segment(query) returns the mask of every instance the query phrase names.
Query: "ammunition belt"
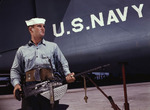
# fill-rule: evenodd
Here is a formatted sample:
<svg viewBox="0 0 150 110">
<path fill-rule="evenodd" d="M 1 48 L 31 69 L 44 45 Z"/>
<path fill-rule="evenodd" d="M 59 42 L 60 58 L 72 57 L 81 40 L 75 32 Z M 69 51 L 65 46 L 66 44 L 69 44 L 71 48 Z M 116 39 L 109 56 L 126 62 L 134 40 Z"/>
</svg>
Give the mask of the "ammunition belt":
<svg viewBox="0 0 150 110">
<path fill-rule="evenodd" d="M 53 79 L 53 74 L 51 69 L 47 68 L 36 68 L 38 69 L 33 69 L 26 72 L 26 76 L 25 80 L 26 82 L 39 81 L 43 81 L 48 79 L 51 80 Z"/>
</svg>

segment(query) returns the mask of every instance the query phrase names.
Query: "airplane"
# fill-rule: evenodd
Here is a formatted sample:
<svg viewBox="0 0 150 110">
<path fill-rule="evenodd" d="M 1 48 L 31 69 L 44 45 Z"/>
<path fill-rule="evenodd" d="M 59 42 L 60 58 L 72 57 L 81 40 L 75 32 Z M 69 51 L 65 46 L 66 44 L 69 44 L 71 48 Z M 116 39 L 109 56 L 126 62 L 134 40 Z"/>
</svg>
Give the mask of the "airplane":
<svg viewBox="0 0 150 110">
<path fill-rule="evenodd" d="M 144 0 L 113 0 L 109 1 L 103 0 L 93 0 L 95 1 L 87 0 L 43 0 L 45 1 L 37 0 L 14 0 L 16 1 L 8 0 L 0 0 L 0 24 L 1 28 L 0 31 L 1 35 L 0 40 L 0 73 L 2 74 L 6 73 L 9 74 L 10 69 L 14 59 L 15 54 L 18 48 L 22 45 L 24 45 L 30 40 L 30 36 L 28 30 L 24 21 L 29 19 L 33 17 L 42 17 L 46 19 L 46 34 L 44 39 L 57 43 L 60 48 L 64 54 L 69 63 L 70 70 L 77 73 L 97 66 L 106 64 L 110 64 L 109 72 L 115 76 L 121 76 L 121 66 L 120 62 L 127 62 L 126 69 L 126 75 L 133 75 L 133 77 L 138 74 L 142 76 L 149 75 L 150 49 L 150 16 L 149 9 L 150 1 Z"/>
</svg>

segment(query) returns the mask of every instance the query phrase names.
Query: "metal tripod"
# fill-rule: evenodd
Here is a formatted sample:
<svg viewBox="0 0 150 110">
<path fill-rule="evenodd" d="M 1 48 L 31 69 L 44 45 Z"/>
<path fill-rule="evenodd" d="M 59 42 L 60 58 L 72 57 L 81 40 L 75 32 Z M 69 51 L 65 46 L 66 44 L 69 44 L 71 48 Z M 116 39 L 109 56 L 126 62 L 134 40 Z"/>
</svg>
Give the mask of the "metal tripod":
<svg viewBox="0 0 150 110">
<path fill-rule="evenodd" d="M 107 96 L 104 92 L 92 79 L 86 75 L 83 75 L 88 78 L 91 83 L 103 94 L 109 101 L 112 106 L 113 109 L 116 110 L 121 110 L 115 103 L 113 100 L 114 99 L 110 96 Z"/>
</svg>

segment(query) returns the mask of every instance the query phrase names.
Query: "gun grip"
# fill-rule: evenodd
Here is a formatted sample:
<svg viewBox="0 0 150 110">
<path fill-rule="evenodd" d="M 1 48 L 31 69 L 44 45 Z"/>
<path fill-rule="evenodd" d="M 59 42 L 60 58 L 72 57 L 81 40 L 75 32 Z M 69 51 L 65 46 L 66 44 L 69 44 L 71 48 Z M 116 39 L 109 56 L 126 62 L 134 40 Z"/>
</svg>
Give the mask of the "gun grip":
<svg viewBox="0 0 150 110">
<path fill-rule="evenodd" d="M 18 101 L 21 101 L 21 97 L 22 91 L 18 91 L 20 90 L 18 88 L 15 92 L 15 96 Z"/>
</svg>

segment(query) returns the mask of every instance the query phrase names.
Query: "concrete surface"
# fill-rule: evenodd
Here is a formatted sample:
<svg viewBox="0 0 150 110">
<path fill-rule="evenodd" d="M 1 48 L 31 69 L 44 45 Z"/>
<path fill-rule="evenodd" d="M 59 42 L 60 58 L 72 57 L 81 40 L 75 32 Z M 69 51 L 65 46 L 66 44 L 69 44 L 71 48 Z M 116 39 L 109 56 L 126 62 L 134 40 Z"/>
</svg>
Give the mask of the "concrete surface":
<svg viewBox="0 0 150 110">
<path fill-rule="evenodd" d="M 110 103 L 104 96 L 101 92 L 94 87 L 92 87 L 87 89 L 88 102 L 86 104 L 85 102 L 83 98 L 84 98 L 84 90 L 83 88 L 79 89 L 69 89 L 67 92 L 60 101 L 59 110 L 113 110 Z M 150 110 L 150 82 L 146 82 L 148 83 L 143 83 L 129 84 L 127 85 L 128 99 L 130 110 Z M 111 97 L 115 100 L 114 101 L 118 106 L 121 110 L 125 110 L 124 107 L 124 98 L 123 85 L 116 85 L 112 86 L 107 86 L 99 87 L 109 96 L 113 96 Z M 21 102 L 18 101 L 14 99 L 13 95 L 1 95 L 0 98 L 0 110 L 17 110 L 21 108 Z"/>
</svg>

